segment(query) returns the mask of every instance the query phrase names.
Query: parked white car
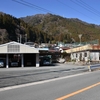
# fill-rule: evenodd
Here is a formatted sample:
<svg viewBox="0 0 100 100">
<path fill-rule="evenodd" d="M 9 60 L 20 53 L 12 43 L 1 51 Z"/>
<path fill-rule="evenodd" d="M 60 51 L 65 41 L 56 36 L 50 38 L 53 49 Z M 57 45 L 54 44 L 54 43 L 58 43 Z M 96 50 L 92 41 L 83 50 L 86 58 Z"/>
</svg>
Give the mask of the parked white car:
<svg viewBox="0 0 100 100">
<path fill-rule="evenodd" d="M 2 61 L 0 61 L 0 67 L 4 67 L 4 62 Z"/>
</svg>

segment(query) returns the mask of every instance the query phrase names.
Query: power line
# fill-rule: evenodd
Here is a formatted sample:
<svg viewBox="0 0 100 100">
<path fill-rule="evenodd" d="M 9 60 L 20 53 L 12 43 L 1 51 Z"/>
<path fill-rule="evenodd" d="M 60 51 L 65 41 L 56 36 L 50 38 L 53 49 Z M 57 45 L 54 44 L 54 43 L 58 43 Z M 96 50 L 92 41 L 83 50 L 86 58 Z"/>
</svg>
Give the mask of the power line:
<svg viewBox="0 0 100 100">
<path fill-rule="evenodd" d="M 13 1 L 26 6 L 37 9 L 37 10 L 41 10 L 41 11 L 45 12 L 54 13 L 50 11 L 44 8 L 43 8 L 31 3 L 24 0 L 19 0 L 21 1 L 17 0 L 11 0 Z"/>
<path fill-rule="evenodd" d="M 74 8 L 70 6 L 59 0 L 57 0 L 57 1 L 65 6 L 66 6 L 76 11 L 89 18 L 93 20 L 98 21 L 93 18 L 85 14 Z"/>
<path fill-rule="evenodd" d="M 46 11 L 44 12 L 49 12 L 54 13 L 50 11 L 44 8 L 43 8 L 31 3 L 24 0 L 19 0 L 25 3 L 33 6 L 40 9 L 41 10 Z"/>
<path fill-rule="evenodd" d="M 31 8 L 35 8 L 35 9 L 45 12 L 54 13 L 50 11 L 44 8 L 43 8 L 31 3 L 24 0 L 11 0 L 13 1 L 23 5 L 27 6 Z M 83 1 L 79 1 L 77 0 L 78 2 L 78 3 L 72 0 L 71 1 L 76 4 L 89 11 L 90 12 L 91 12 L 99 16 L 100 18 L 100 15 L 98 15 L 98 11 L 88 5 L 84 2 Z M 78 12 L 91 19 L 97 21 L 97 20 L 91 17 L 86 15 L 86 14 L 83 13 L 78 10 L 77 10 L 74 8 L 66 4 L 59 0 L 57 0 L 58 2 L 64 5 L 69 7 L 74 10 Z"/>
<path fill-rule="evenodd" d="M 81 0 L 80 1 L 78 1 L 82 3 L 93 11 L 94 11 L 98 14 L 100 14 L 100 12 L 89 5 Z"/>
<path fill-rule="evenodd" d="M 90 7 L 86 5 L 81 3 L 80 1 L 76 1 L 76 2 L 72 0 L 70 1 L 81 7 L 85 9 L 93 14 L 97 15 L 99 18 L 100 16 L 96 11 L 93 11 L 95 10 Z"/>
<path fill-rule="evenodd" d="M 32 8 L 33 7 L 29 5 L 16 0 L 11 0 L 13 1 L 23 5 L 27 6 Z"/>
</svg>

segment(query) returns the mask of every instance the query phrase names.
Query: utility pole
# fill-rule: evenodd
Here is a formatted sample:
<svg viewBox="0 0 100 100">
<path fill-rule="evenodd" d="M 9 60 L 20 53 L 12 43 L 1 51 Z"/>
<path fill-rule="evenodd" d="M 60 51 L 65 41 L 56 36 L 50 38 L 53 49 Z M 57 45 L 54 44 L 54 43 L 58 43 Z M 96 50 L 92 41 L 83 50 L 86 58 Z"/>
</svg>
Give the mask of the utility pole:
<svg viewBox="0 0 100 100">
<path fill-rule="evenodd" d="M 22 37 L 20 33 L 20 35 L 20 42 L 21 44 L 21 39 Z"/>
<path fill-rule="evenodd" d="M 77 35 L 79 36 L 80 42 L 80 46 L 81 44 L 81 40 L 82 34 Z"/>
<path fill-rule="evenodd" d="M 27 42 L 27 34 L 25 34 L 25 42 Z"/>
<path fill-rule="evenodd" d="M 19 42 L 19 35 L 17 38 L 18 44 Z"/>
</svg>

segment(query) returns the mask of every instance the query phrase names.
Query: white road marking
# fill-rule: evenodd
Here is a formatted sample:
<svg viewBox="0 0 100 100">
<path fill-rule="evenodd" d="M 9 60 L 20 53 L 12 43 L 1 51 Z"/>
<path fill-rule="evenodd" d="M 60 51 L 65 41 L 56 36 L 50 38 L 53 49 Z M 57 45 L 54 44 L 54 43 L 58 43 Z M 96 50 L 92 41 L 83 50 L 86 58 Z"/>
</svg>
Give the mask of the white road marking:
<svg viewBox="0 0 100 100">
<path fill-rule="evenodd" d="M 30 83 L 24 84 L 13 86 L 8 87 L 0 88 L 0 92 L 3 91 L 14 89 L 20 88 L 28 86 L 36 85 L 45 83 L 59 80 L 69 78 L 78 76 L 88 74 L 91 72 L 84 72 L 86 73 L 82 73 L 68 76 L 56 78 L 55 79 L 51 79 L 42 81 Z"/>
</svg>

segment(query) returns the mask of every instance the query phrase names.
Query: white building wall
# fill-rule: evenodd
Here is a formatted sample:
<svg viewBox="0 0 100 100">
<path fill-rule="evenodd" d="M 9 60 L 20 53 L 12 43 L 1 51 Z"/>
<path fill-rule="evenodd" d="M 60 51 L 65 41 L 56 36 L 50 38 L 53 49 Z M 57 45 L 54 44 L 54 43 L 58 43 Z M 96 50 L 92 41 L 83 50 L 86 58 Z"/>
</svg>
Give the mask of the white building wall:
<svg viewBox="0 0 100 100">
<path fill-rule="evenodd" d="M 100 53 L 98 52 L 92 52 L 91 51 L 90 56 L 91 61 L 99 61 L 99 59 Z"/>
<path fill-rule="evenodd" d="M 39 54 L 37 52 L 36 57 L 36 67 L 37 67 L 41 66 L 39 64 Z"/>
<path fill-rule="evenodd" d="M 84 61 L 84 52 L 82 52 L 82 59 L 80 60 Z"/>
<path fill-rule="evenodd" d="M 73 58 L 75 61 L 76 57 L 76 53 L 73 53 Z"/>
<path fill-rule="evenodd" d="M 80 52 L 72 53 L 71 58 L 71 60 L 82 61 L 87 61 L 85 62 L 90 61 L 99 61 L 100 59 L 100 52 L 94 52 L 86 51 L 82 51 L 84 52 Z"/>
<path fill-rule="evenodd" d="M 3 45 L 5 46 L 0 46 L 0 53 L 7 53 L 7 46 Z"/>
</svg>

